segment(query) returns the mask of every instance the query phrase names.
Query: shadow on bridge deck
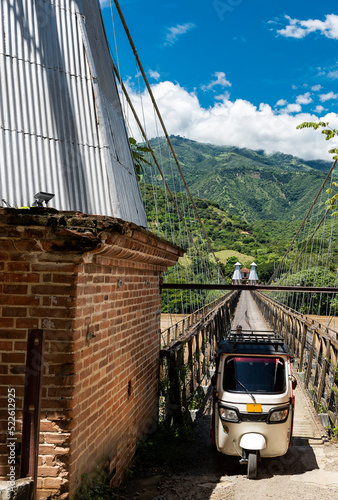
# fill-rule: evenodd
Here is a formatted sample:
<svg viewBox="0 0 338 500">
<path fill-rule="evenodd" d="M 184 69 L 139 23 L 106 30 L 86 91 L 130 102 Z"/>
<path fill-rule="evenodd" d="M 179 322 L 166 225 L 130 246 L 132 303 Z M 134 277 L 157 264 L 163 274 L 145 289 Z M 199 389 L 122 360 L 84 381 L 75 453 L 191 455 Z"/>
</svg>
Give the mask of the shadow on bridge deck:
<svg viewBox="0 0 338 500">
<path fill-rule="evenodd" d="M 210 436 L 212 407 L 212 397 L 205 400 L 205 406 L 199 411 L 195 424 L 193 438 L 189 443 L 185 443 L 183 449 L 177 451 L 177 462 L 169 467 L 160 463 L 152 464 L 148 470 L 142 469 L 142 477 L 137 477 L 119 490 L 121 500 L 131 499 L 150 500 L 175 500 L 179 499 L 192 500 L 240 500 L 270 498 L 292 500 L 315 500 L 319 498 L 338 498 L 338 448 L 334 445 L 325 445 L 313 446 L 317 434 L 307 429 L 300 430 L 292 446 L 284 456 L 280 457 L 262 459 L 259 463 L 257 480 L 249 480 L 246 476 L 246 467 L 239 464 L 239 457 L 225 456 L 212 447 Z M 300 410 L 305 405 L 301 394 L 299 400 Z"/>
</svg>

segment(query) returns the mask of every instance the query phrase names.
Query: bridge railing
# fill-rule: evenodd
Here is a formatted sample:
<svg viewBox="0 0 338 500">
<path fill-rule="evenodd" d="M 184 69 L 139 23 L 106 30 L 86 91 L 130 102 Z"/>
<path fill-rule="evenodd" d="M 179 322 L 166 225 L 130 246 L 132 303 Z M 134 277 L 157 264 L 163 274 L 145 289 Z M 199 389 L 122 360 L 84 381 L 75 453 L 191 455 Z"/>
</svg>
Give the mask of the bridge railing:
<svg viewBox="0 0 338 500">
<path fill-rule="evenodd" d="M 225 297 L 227 297 L 231 294 L 229 293 L 225 296 L 223 296 L 210 303 L 195 311 L 191 314 L 186 316 L 181 320 L 177 322 L 165 329 L 161 333 L 161 346 L 167 346 L 175 340 L 189 332 L 190 328 L 192 327 L 205 318 L 211 312 L 221 304 L 224 302 Z"/>
<path fill-rule="evenodd" d="M 181 335 L 172 341 L 160 351 L 160 420 L 170 421 L 177 425 L 183 425 L 190 410 L 194 410 L 200 400 L 204 397 L 210 375 L 210 369 L 213 363 L 218 341 L 230 327 L 231 322 L 238 300 L 239 292 L 235 291 L 227 294 L 204 309 L 205 313 L 201 310 L 194 316 L 195 322 L 186 327 Z"/>
<path fill-rule="evenodd" d="M 259 292 L 253 292 L 253 296 L 264 317 L 275 331 L 281 334 L 288 345 L 293 356 L 300 376 L 317 411 L 328 415 L 333 427 L 338 425 L 338 357 L 338 347 L 337 332 L 324 326 L 319 322 L 294 310 Z"/>
</svg>

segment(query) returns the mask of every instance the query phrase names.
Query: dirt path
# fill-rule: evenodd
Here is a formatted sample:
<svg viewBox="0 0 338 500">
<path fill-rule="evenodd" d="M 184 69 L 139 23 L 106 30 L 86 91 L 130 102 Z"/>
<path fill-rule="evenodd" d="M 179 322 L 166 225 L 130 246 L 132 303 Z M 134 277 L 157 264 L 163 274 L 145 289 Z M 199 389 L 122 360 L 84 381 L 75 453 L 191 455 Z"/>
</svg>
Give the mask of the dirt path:
<svg viewBox="0 0 338 500">
<path fill-rule="evenodd" d="M 185 450 L 184 464 L 174 471 L 168 468 L 152 467 L 148 470 L 143 470 L 143 476 L 123 485 L 119 492 L 119 499 L 162 500 L 219 500 L 223 499 L 246 500 L 260 500 L 265 498 L 298 500 L 333 499 L 338 498 L 338 444 L 325 444 L 318 438 L 319 444 L 310 446 L 306 437 L 301 440 L 302 446 L 293 445 L 285 456 L 272 459 L 262 459 L 259 463 L 257 480 L 249 480 L 246 476 L 246 467 L 240 465 L 237 458 L 223 455 L 212 448 L 210 437 L 211 413 L 211 403 L 209 399 L 203 412 L 196 420 L 193 438 Z"/>
</svg>

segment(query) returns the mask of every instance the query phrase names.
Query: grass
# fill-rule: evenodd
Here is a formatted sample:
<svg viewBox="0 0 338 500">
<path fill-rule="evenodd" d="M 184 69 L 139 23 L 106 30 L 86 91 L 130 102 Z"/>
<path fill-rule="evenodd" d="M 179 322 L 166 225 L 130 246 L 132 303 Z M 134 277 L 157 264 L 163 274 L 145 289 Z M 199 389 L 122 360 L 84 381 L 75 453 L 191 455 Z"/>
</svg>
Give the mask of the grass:
<svg viewBox="0 0 338 500">
<path fill-rule="evenodd" d="M 236 258 L 242 265 L 246 263 L 246 264 L 250 263 L 250 264 L 254 261 L 254 257 L 252 256 L 241 253 L 235 250 L 220 250 L 222 251 L 215 252 L 216 257 L 224 264 L 226 264 L 228 258 L 231 257 L 236 257 Z"/>
</svg>

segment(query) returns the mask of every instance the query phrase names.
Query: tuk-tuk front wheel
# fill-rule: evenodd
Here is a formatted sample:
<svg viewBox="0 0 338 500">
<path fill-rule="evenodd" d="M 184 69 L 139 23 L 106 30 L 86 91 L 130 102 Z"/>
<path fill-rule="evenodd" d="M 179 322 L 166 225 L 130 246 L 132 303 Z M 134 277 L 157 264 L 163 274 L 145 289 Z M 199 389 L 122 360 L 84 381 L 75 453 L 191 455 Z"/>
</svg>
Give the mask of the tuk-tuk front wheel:
<svg viewBox="0 0 338 500">
<path fill-rule="evenodd" d="M 255 479 L 257 475 L 257 466 L 258 452 L 256 451 L 249 451 L 248 454 L 247 473 L 247 477 L 250 479 Z"/>
</svg>

